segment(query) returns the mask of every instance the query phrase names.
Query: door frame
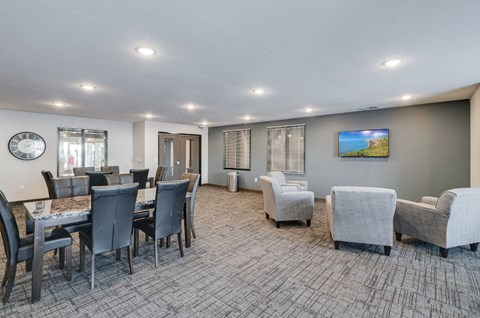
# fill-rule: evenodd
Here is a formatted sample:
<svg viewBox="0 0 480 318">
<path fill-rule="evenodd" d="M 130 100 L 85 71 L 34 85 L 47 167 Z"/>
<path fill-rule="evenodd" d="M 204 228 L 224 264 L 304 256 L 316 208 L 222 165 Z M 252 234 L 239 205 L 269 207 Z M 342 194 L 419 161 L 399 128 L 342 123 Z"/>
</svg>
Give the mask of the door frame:
<svg viewBox="0 0 480 318">
<path fill-rule="evenodd" d="M 159 147 L 160 143 L 160 134 L 167 134 L 177 136 L 194 136 L 199 137 L 199 172 L 200 176 L 199 185 L 201 185 L 202 173 L 202 136 L 201 134 L 181 133 L 173 133 L 165 131 L 158 131 L 157 136 L 157 167 L 160 163 L 160 159 L 161 161 L 160 155 L 160 151 Z"/>
</svg>

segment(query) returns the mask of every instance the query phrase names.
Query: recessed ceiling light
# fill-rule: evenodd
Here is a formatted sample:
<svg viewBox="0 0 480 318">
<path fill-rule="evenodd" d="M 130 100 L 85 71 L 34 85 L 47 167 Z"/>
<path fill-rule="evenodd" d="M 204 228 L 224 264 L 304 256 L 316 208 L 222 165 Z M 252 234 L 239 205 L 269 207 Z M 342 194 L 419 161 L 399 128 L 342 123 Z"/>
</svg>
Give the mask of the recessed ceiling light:
<svg viewBox="0 0 480 318">
<path fill-rule="evenodd" d="M 252 92 L 256 95 L 262 95 L 266 92 L 265 89 L 261 88 L 255 88 L 257 89 L 253 89 Z"/>
<path fill-rule="evenodd" d="M 64 107 L 65 105 L 65 103 L 57 101 L 52 103 L 54 104 L 53 105 L 57 107 Z"/>
<path fill-rule="evenodd" d="M 409 100 L 414 96 L 410 94 L 407 95 L 404 95 L 400 97 L 400 99 L 405 100 Z"/>
<path fill-rule="evenodd" d="M 209 124 L 205 121 L 204 121 L 202 122 L 201 123 L 202 126 L 206 126 Z"/>
<path fill-rule="evenodd" d="M 189 110 L 194 110 L 195 109 L 195 105 L 191 104 L 187 104 L 185 107 Z"/>
<path fill-rule="evenodd" d="M 243 117 L 245 118 L 244 119 L 248 121 L 249 120 L 252 118 L 248 115 L 247 115 Z"/>
<path fill-rule="evenodd" d="M 399 59 L 390 59 L 392 60 L 388 60 L 382 63 L 384 66 L 389 67 L 393 67 L 397 66 L 403 62 L 403 60 Z"/>
<path fill-rule="evenodd" d="M 144 47 L 136 47 L 135 50 L 138 53 L 145 56 L 151 56 L 156 54 L 156 50 L 152 49 L 154 48 Z"/>
<path fill-rule="evenodd" d="M 83 84 L 79 86 L 85 90 L 91 91 L 96 89 L 96 87 L 92 85 L 87 84 Z"/>
<path fill-rule="evenodd" d="M 152 114 L 148 113 L 144 116 L 147 118 L 150 119 L 154 116 Z"/>
<path fill-rule="evenodd" d="M 305 112 L 309 113 L 313 112 L 313 108 L 310 107 L 306 107 L 305 110 Z"/>
</svg>

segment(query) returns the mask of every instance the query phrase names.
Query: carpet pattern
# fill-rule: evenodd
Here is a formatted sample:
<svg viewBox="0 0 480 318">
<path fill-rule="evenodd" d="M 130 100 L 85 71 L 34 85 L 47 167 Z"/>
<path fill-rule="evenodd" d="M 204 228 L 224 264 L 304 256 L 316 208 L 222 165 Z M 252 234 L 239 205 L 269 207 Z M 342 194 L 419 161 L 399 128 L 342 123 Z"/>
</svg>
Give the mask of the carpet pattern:
<svg viewBox="0 0 480 318">
<path fill-rule="evenodd" d="M 402 242 L 395 242 L 390 257 L 383 256 L 383 247 L 358 244 L 341 244 L 339 252 L 334 249 L 327 227 L 324 202 L 316 202 L 312 227 L 306 227 L 302 222 L 288 222 L 277 230 L 273 220 L 265 220 L 262 193 L 248 192 L 229 193 L 224 188 L 201 186 L 197 197 L 195 223 L 197 237 L 181 259 L 175 237 L 171 247 L 159 249 L 160 268 L 154 269 L 153 242 L 141 242 L 139 256 L 133 259 L 134 275 L 129 275 L 125 251 L 121 261 L 116 261 L 113 252 L 96 257 L 96 285 L 94 291 L 89 288 L 90 266 L 89 253 L 87 248 L 85 273 L 78 272 L 79 260 L 78 238 L 74 235 L 73 262 L 74 270 L 72 282 L 67 282 L 52 252 L 45 254 L 44 275 L 41 302 L 31 305 L 29 299 L 31 292 L 31 274 L 25 272 L 24 264 L 18 265 L 16 280 L 9 303 L 0 305 L 0 316 L 5 317 L 280 317 L 480 317 L 480 252 L 472 253 L 468 246 L 451 249 L 447 260 L 441 258 L 437 247 L 404 236 Z M 23 206 L 15 206 L 15 213 L 23 234 L 24 212 Z M 4 251 L 0 247 L 0 270 L 3 275 L 5 267 Z"/>
</svg>

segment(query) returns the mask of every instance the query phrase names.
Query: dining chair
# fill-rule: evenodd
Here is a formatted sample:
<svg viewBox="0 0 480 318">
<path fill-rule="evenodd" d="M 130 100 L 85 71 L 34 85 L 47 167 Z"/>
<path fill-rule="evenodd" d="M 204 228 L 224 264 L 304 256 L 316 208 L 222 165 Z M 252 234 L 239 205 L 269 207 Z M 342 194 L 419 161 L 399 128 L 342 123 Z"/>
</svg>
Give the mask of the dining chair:
<svg viewBox="0 0 480 318">
<path fill-rule="evenodd" d="M 118 174 L 116 175 L 120 174 L 119 170 L 119 166 L 117 165 L 115 166 L 102 166 L 101 169 L 102 172 L 112 172 L 112 174 Z"/>
<path fill-rule="evenodd" d="M 190 214 L 190 227 L 193 238 L 196 238 L 196 235 L 194 225 L 194 211 L 196 195 L 198 189 L 200 177 L 200 174 L 192 173 L 182 173 L 180 179 L 188 179 L 189 181 L 188 189 L 187 191 L 191 193 L 190 202 L 189 200 Z M 188 202 L 187 200 L 184 207 L 184 211 L 183 218 L 185 218 L 186 212 L 186 205 Z M 187 230 L 185 225 L 185 231 Z"/>
<path fill-rule="evenodd" d="M 53 176 L 51 172 L 46 170 L 42 170 L 41 173 L 45 181 L 50 199 L 52 199 L 54 196 L 53 188 L 51 182 L 51 178 L 52 180 Z"/>
<path fill-rule="evenodd" d="M 73 167 L 74 176 L 85 176 L 87 171 L 95 171 L 95 167 Z"/>
<path fill-rule="evenodd" d="M 167 238 L 173 235 L 177 234 L 178 244 L 181 256 L 183 257 L 183 250 L 181 234 L 181 223 L 184 204 L 189 182 L 188 180 L 180 180 L 176 181 L 165 181 L 157 183 L 155 205 L 153 216 L 147 219 L 136 220 L 133 225 L 134 231 L 134 256 L 138 255 L 139 241 L 139 230 L 145 233 L 153 239 L 154 245 L 155 267 L 158 268 L 158 251 L 157 244 L 159 239 Z"/>
<path fill-rule="evenodd" d="M 148 180 L 148 177 L 149 169 L 130 169 L 130 173 L 133 173 L 134 182 L 139 184 L 139 189 L 144 189 L 146 188 L 146 184 Z"/>
<path fill-rule="evenodd" d="M 116 250 L 127 249 L 129 270 L 130 274 L 133 274 L 131 251 L 131 240 L 133 219 L 138 189 L 138 184 L 123 185 L 99 187 L 93 187 L 91 197 L 91 227 L 79 231 L 80 244 L 80 271 L 84 272 L 85 262 L 85 246 L 87 246 L 91 252 L 91 290 L 94 286 L 95 255 Z"/>
<path fill-rule="evenodd" d="M 124 174 L 115 174 L 111 173 L 113 174 L 108 174 L 104 175 L 106 185 L 118 185 L 123 184 L 134 183 L 133 175 L 132 173 Z"/>
<path fill-rule="evenodd" d="M 106 181 L 104 177 L 104 176 L 108 174 L 112 174 L 112 172 L 111 171 L 107 172 L 97 171 L 87 171 L 86 174 L 90 179 L 90 189 L 95 186 L 103 186 L 107 185 Z"/>
<path fill-rule="evenodd" d="M 3 192 L 0 190 L 0 231 L 2 236 L 6 257 L 6 268 L 2 284 L 6 288 L 3 300 L 4 303 L 8 301 L 14 284 L 16 273 L 17 264 L 33 258 L 33 245 L 34 239 L 33 234 L 20 237 L 16 221 L 9 204 Z M 66 267 L 67 273 L 66 277 L 69 282 L 72 278 L 72 237 L 67 231 L 58 228 L 51 230 L 45 231 L 45 236 L 44 253 L 59 248 L 65 251 L 66 255 Z M 60 268 L 63 268 L 63 264 L 60 262 Z"/>
<path fill-rule="evenodd" d="M 154 184 L 156 185 L 156 183 L 160 181 L 164 181 L 165 179 L 166 173 L 169 167 L 160 165 L 159 167 L 158 165 L 156 172 L 154 180 Z"/>
</svg>

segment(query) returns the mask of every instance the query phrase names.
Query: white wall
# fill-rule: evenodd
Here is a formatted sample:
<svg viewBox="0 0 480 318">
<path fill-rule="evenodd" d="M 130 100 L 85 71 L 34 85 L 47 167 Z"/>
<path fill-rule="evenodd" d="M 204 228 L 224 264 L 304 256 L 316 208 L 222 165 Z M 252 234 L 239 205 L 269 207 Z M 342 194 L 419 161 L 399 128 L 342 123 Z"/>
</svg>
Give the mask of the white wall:
<svg viewBox="0 0 480 318">
<path fill-rule="evenodd" d="M 480 85 L 472 96 L 470 102 L 470 125 L 471 133 L 470 137 L 471 147 L 471 158 L 470 162 L 471 168 L 471 180 L 470 178 L 471 187 L 480 187 Z"/>
<path fill-rule="evenodd" d="M 150 169 L 149 176 L 154 176 L 158 163 L 158 133 L 161 132 L 176 133 L 193 134 L 202 135 L 202 153 L 201 157 L 202 165 L 202 183 L 208 183 L 208 128 L 204 128 L 202 129 L 195 125 L 187 125 L 168 123 L 163 122 L 145 121 L 144 130 L 145 131 L 144 138 L 144 155 L 140 154 L 141 149 L 139 148 L 134 151 L 134 158 L 143 158 L 144 162 L 143 167 Z M 137 135 L 133 139 L 138 140 Z M 140 163 L 136 163 L 136 165 L 140 165 Z M 133 124 L 137 125 L 138 123 Z"/>
<path fill-rule="evenodd" d="M 5 194 L 9 201 L 16 201 L 48 197 L 48 192 L 40 170 L 50 170 L 55 177 L 57 170 L 57 127 L 88 128 L 108 131 L 108 165 L 120 165 L 120 172 L 127 172 L 132 166 L 132 141 L 133 132 L 132 123 L 84 118 L 4 110 L 0 110 L 0 145 L 2 149 L 0 159 L 0 188 Z M 47 145 L 46 150 L 42 157 L 31 161 L 24 161 L 14 158 L 9 152 L 7 146 L 9 139 L 15 134 L 22 131 L 30 131 L 40 134 L 45 140 Z M 24 185 L 24 190 L 20 189 L 20 185 Z"/>
</svg>

